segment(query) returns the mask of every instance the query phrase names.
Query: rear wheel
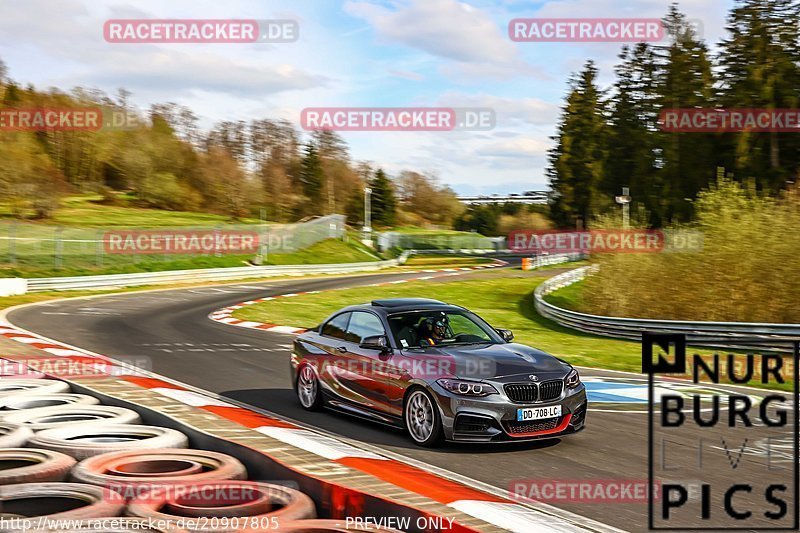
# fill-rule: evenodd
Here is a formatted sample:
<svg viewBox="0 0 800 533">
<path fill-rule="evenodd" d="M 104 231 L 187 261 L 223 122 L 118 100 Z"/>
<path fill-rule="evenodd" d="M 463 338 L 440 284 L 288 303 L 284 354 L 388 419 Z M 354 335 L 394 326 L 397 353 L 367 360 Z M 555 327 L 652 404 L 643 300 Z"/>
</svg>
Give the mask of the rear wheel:
<svg viewBox="0 0 800 533">
<path fill-rule="evenodd" d="M 420 388 L 412 391 L 407 400 L 404 412 L 404 420 L 407 431 L 416 444 L 425 447 L 436 447 L 443 441 L 443 431 L 441 417 L 433 399 L 428 392 Z"/>
<path fill-rule="evenodd" d="M 310 411 L 316 411 L 322 408 L 322 402 L 319 383 L 315 373 L 311 366 L 305 365 L 300 368 L 297 380 L 296 389 L 298 398 L 303 408 Z"/>
</svg>

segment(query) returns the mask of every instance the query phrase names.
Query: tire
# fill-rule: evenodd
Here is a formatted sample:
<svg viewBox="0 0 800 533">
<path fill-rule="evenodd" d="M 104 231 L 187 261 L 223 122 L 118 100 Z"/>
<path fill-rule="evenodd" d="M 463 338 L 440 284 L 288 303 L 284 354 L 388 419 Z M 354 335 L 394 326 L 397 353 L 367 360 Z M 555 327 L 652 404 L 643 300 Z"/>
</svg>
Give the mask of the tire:
<svg viewBox="0 0 800 533">
<path fill-rule="evenodd" d="M 134 517 L 170 520 L 176 520 L 185 517 L 248 517 L 258 524 L 267 523 L 270 519 L 280 522 L 307 519 L 317 517 L 314 502 L 308 496 L 294 489 L 278 485 L 245 481 L 226 481 L 224 482 L 207 482 L 181 487 L 180 494 L 166 491 L 156 496 L 152 493 L 143 495 L 129 503 L 126 514 Z M 233 530 L 232 526 L 214 531 Z M 209 500 L 209 494 L 214 495 L 215 500 Z"/>
<path fill-rule="evenodd" d="M 65 426 L 39 431 L 29 442 L 29 446 L 61 452 L 79 460 L 110 452 L 121 451 L 153 449 L 180 449 L 187 448 L 189 444 L 187 436 L 174 429 L 143 425 L 109 424 L 99 422 L 86 425 Z"/>
<path fill-rule="evenodd" d="M 51 518 L 76 519 L 76 520 L 120 515 L 124 508 L 124 501 L 119 494 L 100 487 L 77 483 L 68 483 L 53 482 L 49 483 L 29 483 L 10 485 L 0 487 L 0 498 L 3 504 L 3 513 L 7 516 L 37 517 L 44 516 Z"/>
<path fill-rule="evenodd" d="M 41 394 L 30 392 L 31 393 L 18 394 L 2 397 L 0 397 L 0 412 L 5 411 L 9 411 L 13 412 L 21 410 L 68 405 L 97 405 L 100 403 L 98 399 L 92 396 L 81 394 L 63 393 Z"/>
<path fill-rule="evenodd" d="M 2 416 L 2 421 L 24 424 L 34 431 L 38 431 L 67 425 L 100 422 L 118 424 L 134 424 L 142 421 L 137 413 L 129 409 L 118 407 L 98 405 L 73 406 L 68 406 L 48 407 L 20 411 Z"/>
<path fill-rule="evenodd" d="M 64 481 L 72 468 L 76 463 L 75 459 L 62 453 L 46 450 L 27 448 L 12 448 L 0 450 L 0 485 L 7 485 L 19 483 L 31 483 Z"/>
<path fill-rule="evenodd" d="M 304 409 L 310 411 L 319 411 L 322 407 L 322 397 L 319 380 L 312 366 L 306 364 L 299 369 L 295 385 L 295 389 L 299 402 Z"/>
<path fill-rule="evenodd" d="M 2 378 L 0 381 L 0 397 L 18 394 L 27 394 L 32 393 L 41 394 L 64 393 L 70 392 L 69 384 L 63 381 L 50 379 L 26 379 Z"/>
<path fill-rule="evenodd" d="M 404 414 L 403 418 L 405 427 L 409 435 L 417 445 L 431 448 L 439 446 L 443 440 L 443 430 L 441 418 L 437 404 L 428 392 L 420 387 L 412 389 L 404 405 Z"/>
<path fill-rule="evenodd" d="M 33 431 L 29 428 L 20 424 L 0 422 L 0 448 L 16 448 L 24 446 L 33 435 Z"/>
<path fill-rule="evenodd" d="M 72 480 L 112 488 L 121 492 L 127 499 L 131 499 L 148 490 L 170 485 L 209 481 L 243 480 L 248 476 L 244 465 L 235 458 L 221 453 L 203 450 L 157 449 L 114 452 L 94 456 L 80 462 L 72 469 Z"/>
</svg>

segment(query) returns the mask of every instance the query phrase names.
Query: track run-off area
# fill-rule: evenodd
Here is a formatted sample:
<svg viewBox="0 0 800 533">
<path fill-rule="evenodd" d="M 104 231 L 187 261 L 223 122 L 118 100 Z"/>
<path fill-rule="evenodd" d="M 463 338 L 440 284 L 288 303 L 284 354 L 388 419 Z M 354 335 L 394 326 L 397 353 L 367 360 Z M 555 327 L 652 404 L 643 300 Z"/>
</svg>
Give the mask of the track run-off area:
<svg viewBox="0 0 800 533">
<path fill-rule="evenodd" d="M 243 302 L 289 294 L 302 299 L 302 293 L 420 278 L 419 272 L 386 273 L 311 279 L 294 279 L 136 292 L 51 301 L 10 310 L 6 317 L 13 325 L 64 343 L 120 360 L 146 361 L 150 371 L 337 436 L 435 470 L 486 485 L 505 496 L 514 482 L 557 480 L 572 481 L 617 479 L 647 483 L 647 387 L 645 375 L 590 369 L 580 369 L 589 393 L 590 404 L 586 430 L 567 438 L 528 443 L 490 444 L 448 444 L 438 449 L 418 448 L 403 432 L 329 411 L 307 412 L 300 407 L 289 380 L 289 357 L 293 335 L 289 333 L 237 327 L 209 318 L 214 312 Z M 606 503 L 554 502 L 558 508 L 629 532 L 647 529 L 647 503 Z M 427 284 L 484 276 L 503 276 L 504 268 L 478 271 L 440 272 L 425 276 Z M 717 481 L 707 472 L 703 481 L 712 483 L 729 479 L 729 472 L 720 472 Z M 539 271 L 537 275 L 548 278 L 569 266 Z M 665 388 L 690 388 L 689 383 L 673 382 L 660 384 Z M 468 306 L 470 302 L 448 302 Z M 760 394 L 748 388 L 748 394 Z"/>
</svg>

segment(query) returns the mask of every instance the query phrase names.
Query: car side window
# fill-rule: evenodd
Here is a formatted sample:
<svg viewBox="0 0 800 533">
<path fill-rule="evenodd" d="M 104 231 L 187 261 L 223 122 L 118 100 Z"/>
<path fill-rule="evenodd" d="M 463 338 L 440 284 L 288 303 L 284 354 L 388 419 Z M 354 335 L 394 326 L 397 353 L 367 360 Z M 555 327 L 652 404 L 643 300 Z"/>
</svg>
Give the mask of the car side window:
<svg viewBox="0 0 800 533">
<path fill-rule="evenodd" d="M 326 336 L 345 340 L 348 323 L 350 319 L 351 313 L 344 313 L 334 317 L 323 326 L 321 334 Z"/>
<path fill-rule="evenodd" d="M 345 340 L 356 343 L 361 343 L 367 337 L 387 334 L 380 319 L 375 314 L 364 312 L 353 312 L 346 332 Z"/>
</svg>

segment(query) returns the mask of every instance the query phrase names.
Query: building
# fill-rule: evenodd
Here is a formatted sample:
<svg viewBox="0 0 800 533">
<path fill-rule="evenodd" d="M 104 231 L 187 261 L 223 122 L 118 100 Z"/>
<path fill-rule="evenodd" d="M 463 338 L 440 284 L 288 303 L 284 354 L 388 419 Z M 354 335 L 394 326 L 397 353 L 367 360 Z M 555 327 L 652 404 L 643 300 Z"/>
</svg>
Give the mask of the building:
<svg viewBox="0 0 800 533">
<path fill-rule="evenodd" d="M 526 191 L 521 194 L 514 194 L 502 195 L 496 194 L 490 195 L 468 196 L 458 196 L 458 200 L 463 203 L 475 205 L 498 204 L 512 203 L 523 204 L 548 204 L 548 191 Z"/>
</svg>

